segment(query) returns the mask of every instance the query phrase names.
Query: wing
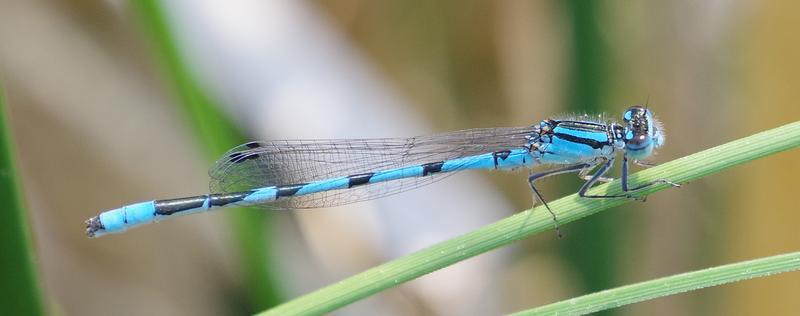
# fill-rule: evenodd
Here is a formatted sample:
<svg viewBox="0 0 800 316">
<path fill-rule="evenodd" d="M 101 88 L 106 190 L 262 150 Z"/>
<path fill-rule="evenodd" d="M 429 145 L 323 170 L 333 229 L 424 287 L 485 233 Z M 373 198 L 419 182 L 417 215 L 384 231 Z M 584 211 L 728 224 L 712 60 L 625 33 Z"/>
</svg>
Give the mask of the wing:
<svg viewBox="0 0 800 316">
<path fill-rule="evenodd" d="M 320 180 L 392 169 L 523 147 L 528 141 L 526 137 L 535 132 L 534 127 L 472 129 L 418 137 L 402 138 L 315 140 L 283 140 L 245 143 L 230 150 L 209 171 L 211 193 L 220 193 L 240 191 L 277 185 L 301 184 Z M 290 209 L 322 207 L 340 205 L 377 198 L 409 190 L 442 179 L 453 172 L 433 174 L 425 177 L 409 178 L 370 184 L 347 189 L 335 190 L 283 199 L 271 204 Z"/>
</svg>

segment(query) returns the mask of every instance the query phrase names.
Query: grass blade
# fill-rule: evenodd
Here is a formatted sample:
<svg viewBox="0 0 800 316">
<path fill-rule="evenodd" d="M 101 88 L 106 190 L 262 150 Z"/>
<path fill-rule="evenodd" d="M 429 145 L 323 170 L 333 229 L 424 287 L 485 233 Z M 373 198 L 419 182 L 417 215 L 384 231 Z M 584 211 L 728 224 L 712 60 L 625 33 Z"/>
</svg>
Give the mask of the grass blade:
<svg viewBox="0 0 800 316">
<path fill-rule="evenodd" d="M 285 303 L 263 313 L 263 315 L 323 314 L 386 289 L 507 244 L 533 234 L 554 228 L 553 223 L 544 208 L 538 207 L 514 215 L 471 232 L 367 270 L 356 275 Z M 800 146 L 800 122 L 795 122 L 686 156 L 631 175 L 631 183 L 641 183 L 664 178 L 683 184 L 749 161 Z M 624 199 L 582 199 L 574 194 L 548 203 L 558 216 L 561 223 L 568 223 L 629 201 Z M 614 194 L 620 192 L 618 180 L 589 190 L 594 194 Z M 669 185 L 658 185 L 646 190 L 642 195 L 665 189 Z"/>
<path fill-rule="evenodd" d="M 0 304 L 4 313 L 11 315 L 43 315 L 44 313 L 36 269 L 30 231 L 14 162 L 13 145 L 2 93 L 0 93 L 0 199 L 3 203 L 3 207 L 0 213 L 0 223 L 4 224 L 0 232 L 0 248 L 3 252 L 0 256 Z"/>
<path fill-rule="evenodd" d="M 795 252 L 715 267 L 703 270 L 690 272 L 620 287 L 586 295 L 512 314 L 516 316 L 529 315 L 583 315 L 656 298 L 758 277 L 762 277 L 784 272 L 794 271 L 800 269 L 800 252 Z"/>
<path fill-rule="evenodd" d="M 164 75 L 173 84 L 179 98 L 178 104 L 182 107 L 189 123 L 205 150 L 207 160 L 213 162 L 228 149 L 245 142 L 244 138 L 227 116 L 198 83 L 181 54 L 174 38 L 162 7 L 158 0 L 131 1 L 143 28 L 160 60 Z M 249 302 L 252 306 L 243 309 L 252 311 L 277 305 L 281 300 L 277 278 L 272 272 L 275 266 L 272 259 L 268 226 L 269 212 L 240 211 L 232 210 L 226 213 L 230 215 L 234 244 L 240 257 Z"/>
<path fill-rule="evenodd" d="M 596 1 L 569 0 L 558 2 L 565 15 L 565 20 L 568 24 L 567 38 L 572 49 L 568 50 L 568 56 L 566 88 L 562 92 L 568 107 L 565 111 L 569 113 L 602 113 L 610 111 L 617 111 L 608 100 L 617 78 L 610 56 L 612 54 L 602 27 L 609 16 L 603 12 L 608 3 Z M 618 241 L 622 239 L 629 227 L 627 218 L 608 216 L 601 216 L 589 221 L 576 222 L 570 230 L 571 238 L 564 239 L 557 243 L 558 254 L 567 261 L 574 276 L 574 286 L 582 292 L 591 292 L 612 287 L 620 277 L 619 261 L 623 253 L 628 250 Z M 570 192 L 579 180 L 575 177 L 559 178 L 559 192 Z M 592 239 L 591 243 L 583 242 L 588 237 Z M 599 257 L 607 258 L 604 260 L 591 260 Z"/>
</svg>

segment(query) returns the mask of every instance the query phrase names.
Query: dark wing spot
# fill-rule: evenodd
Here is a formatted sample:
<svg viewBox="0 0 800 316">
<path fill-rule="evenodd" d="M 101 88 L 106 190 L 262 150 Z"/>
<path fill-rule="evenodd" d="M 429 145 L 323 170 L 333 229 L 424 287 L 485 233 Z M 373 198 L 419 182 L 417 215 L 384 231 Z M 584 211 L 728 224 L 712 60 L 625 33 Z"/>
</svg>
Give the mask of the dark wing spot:
<svg viewBox="0 0 800 316">
<path fill-rule="evenodd" d="M 239 163 L 244 162 L 250 160 L 258 159 L 259 155 L 255 153 L 235 152 L 237 153 L 230 154 L 229 157 L 229 161 L 233 162 L 234 163 Z"/>
</svg>

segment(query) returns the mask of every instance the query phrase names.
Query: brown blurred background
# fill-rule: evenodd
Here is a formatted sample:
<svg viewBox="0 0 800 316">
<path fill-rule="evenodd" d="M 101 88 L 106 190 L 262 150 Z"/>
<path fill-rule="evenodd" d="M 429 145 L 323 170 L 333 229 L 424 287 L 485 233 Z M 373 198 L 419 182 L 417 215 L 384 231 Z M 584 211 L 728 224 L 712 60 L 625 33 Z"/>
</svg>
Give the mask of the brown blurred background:
<svg viewBox="0 0 800 316">
<path fill-rule="evenodd" d="M 667 127 L 667 143 L 653 160 L 659 163 L 800 119 L 800 18 L 800 4 L 793 1 L 493 1 L 355 1 L 332 2 L 172 1 L 159 5 L 180 57 L 197 83 L 248 139 L 406 136 L 474 127 L 525 125 L 561 113 L 605 112 L 615 118 L 628 106 L 647 102 Z M 71 315 L 114 314 L 243 314 L 259 311 L 270 304 L 249 293 L 253 276 L 242 269 L 243 260 L 230 218 L 221 212 L 186 217 L 91 241 L 83 233 L 82 221 L 98 212 L 136 201 L 201 194 L 207 191 L 206 169 L 210 164 L 179 103 L 180 87 L 149 32 L 147 13 L 125 1 L 5 1 L 0 2 L 0 78 L 6 95 L 44 292 L 51 313 Z M 500 314 L 528 308 L 598 290 L 693 270 L 800 249 L 796 200 L 800 153 L 793 151 L 762 159 L 650 197 L 646 203 L 632 203 L 564 227 L 565 239 L 543 234 L 451 267 L 348 306 L 336 314 Z M 267 236 L 252 236 L 268 244 L 266 269 L 274 300 L 287 300 L 396 257 L 481 226 L 530 206 L 530 195 L 523 175 L 474 173 L 383 202 L 328 210 L 269 214 Z M 659 299 L 614 310 L 605 314 L 685 315 L 690 314 L 793 314 L 800 310 L 800 274 L 790 273 Z M 579 182 L 569 177 L 546 182 L 545 192 L 551 199 L 576 191 Z"/>
</svg>

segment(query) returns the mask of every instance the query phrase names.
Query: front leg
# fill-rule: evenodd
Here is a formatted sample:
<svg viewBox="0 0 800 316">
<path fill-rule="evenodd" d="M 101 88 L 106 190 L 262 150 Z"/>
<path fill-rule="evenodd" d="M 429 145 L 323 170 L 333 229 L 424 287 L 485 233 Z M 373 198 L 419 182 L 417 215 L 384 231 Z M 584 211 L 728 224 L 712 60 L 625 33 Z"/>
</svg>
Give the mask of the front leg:
<svg viewBox="0 0 800 316">
<path fill-rule="evenodd" d="M 587 191 L 596 183 L 602 179 L 604 179 L 603 175 L 608 172 L 613 165 L 616 156 L 612 156 L 607 159 L 595 173 L 594 175 L 590 176 L 580 189 L 578 192 L 578 196 L 585 198 L 609 198 L 630 197 L 626 194 L 610 195 L 586 195 Z M 623 185 L 623 189 L 626 185 L 625 172 L 625 168 L 623 165 L 623 177 L 622 181 Z"/>
<path fill-rule="evenodd" d="M 633 194 L 657 184 L 669 184 L 675 187 L 680 187 L 680 185 L 665 179 L 660 179 L 631 188 L 629 188 L 629 163 L 627 155 L 623 155 L 623 159 L 621 180 L 622 194 L 606 195 L 587 195 L 586 193 L 597 181 L 601 181 L 604 175 L 613 165 L 615 157 L 611 157 L 606 163 L 601 166 L 595 174 L 591 176 L 589 180 L 584 184 L 578 192 L 579 196 L 587 198 L 627 198 L 645 201 L 647 197 L 637 197 Z"/>
<path fill-rule="evenodd" d="M 648 183 L 643 184 L 633 188 L 628 188 L 628 170 L 629 166 L 627 154 L 623 156 L 622 177 L 622 190 L 629 196 L 631 194 L 650 187 L 657 184 L 669 184 L 675 187 L 680 187 L 680 185 L 676 183 L 670 181 L 666 179 L 658 179 Z M 634 159 L 634 164 L 645 167 L 651 167 L 656 165 L 651 163 L 635 160 Z M 641 199 L 644 201 L 645 197 Z"/>
</svg>

